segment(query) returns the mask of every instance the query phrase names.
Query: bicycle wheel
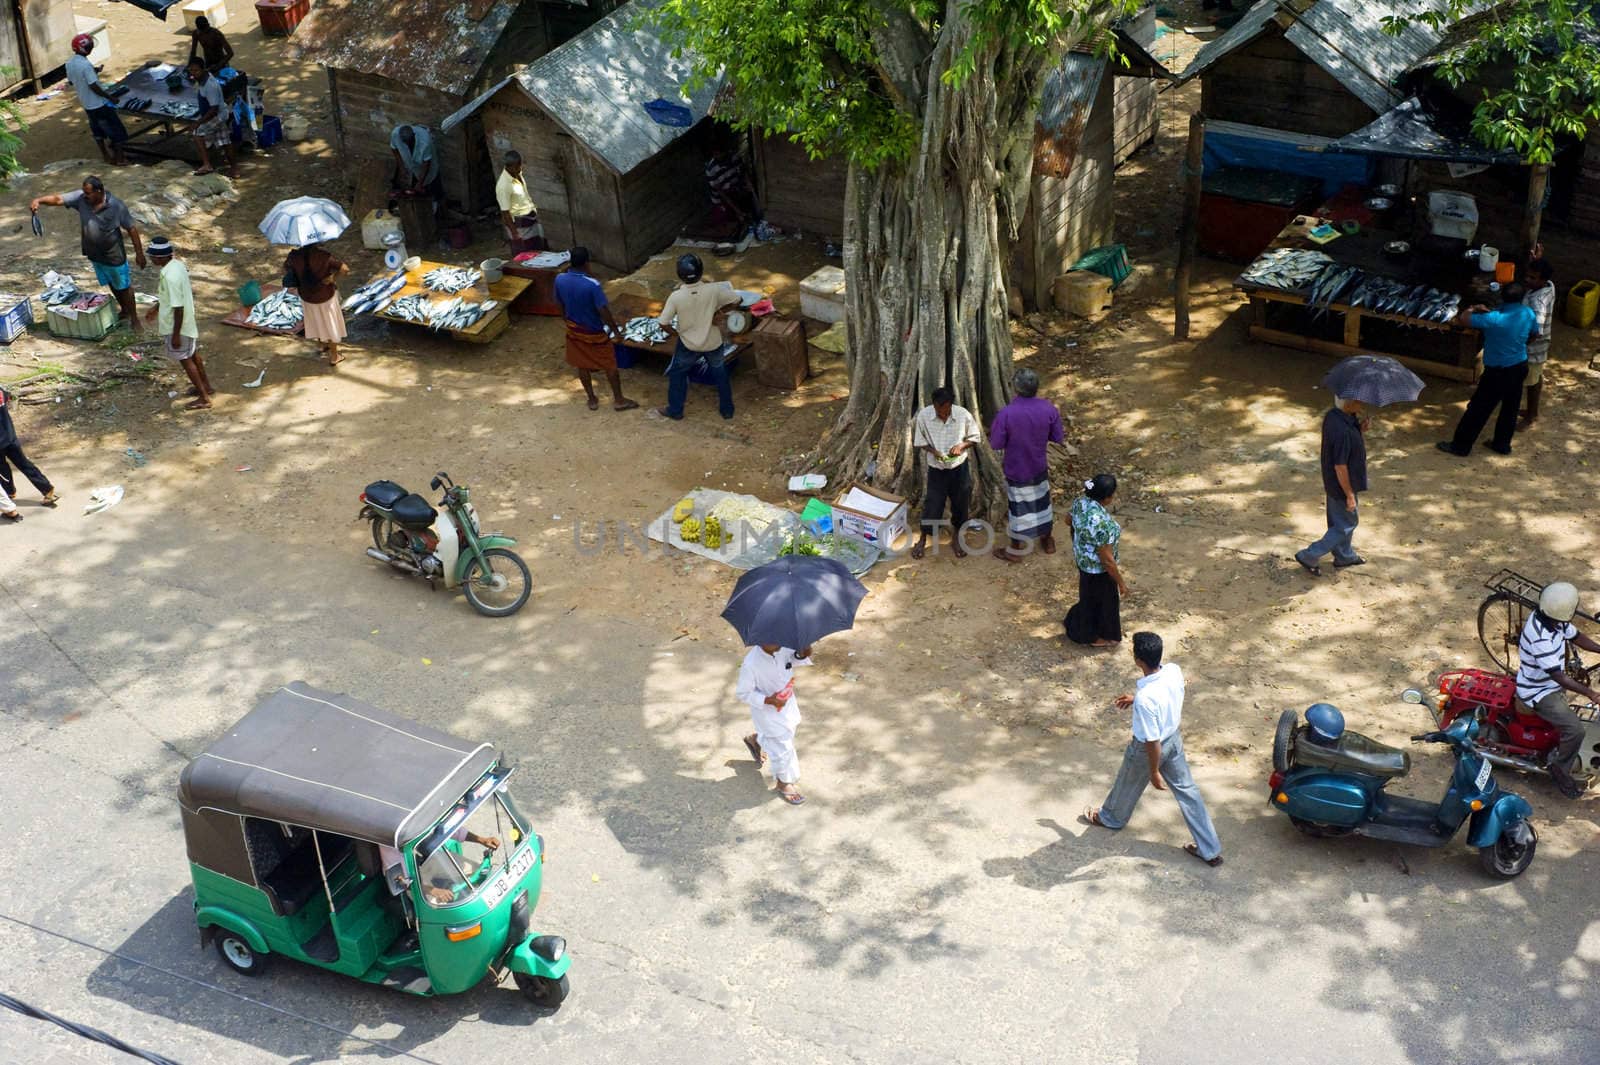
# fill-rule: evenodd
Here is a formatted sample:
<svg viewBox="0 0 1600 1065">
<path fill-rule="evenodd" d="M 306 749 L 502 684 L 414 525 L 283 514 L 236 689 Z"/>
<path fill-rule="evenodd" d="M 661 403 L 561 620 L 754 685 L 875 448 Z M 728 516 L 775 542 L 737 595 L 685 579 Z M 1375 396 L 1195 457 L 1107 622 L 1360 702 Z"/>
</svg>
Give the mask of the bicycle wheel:
<svg viewBox="0 0 1600 1065">
<path fill-rule="evenodd" d="M 1527 615 L 1527 608 L 1521 600 L 1505 592 L 1498 592 L 1486 598 L 1480 605 L 1478 612 L 1478 632 L 1481 643 L 1489 657 L 1501 671 L 1514 674 L 1518 667 L 1517 647 Z"/>
</svg>

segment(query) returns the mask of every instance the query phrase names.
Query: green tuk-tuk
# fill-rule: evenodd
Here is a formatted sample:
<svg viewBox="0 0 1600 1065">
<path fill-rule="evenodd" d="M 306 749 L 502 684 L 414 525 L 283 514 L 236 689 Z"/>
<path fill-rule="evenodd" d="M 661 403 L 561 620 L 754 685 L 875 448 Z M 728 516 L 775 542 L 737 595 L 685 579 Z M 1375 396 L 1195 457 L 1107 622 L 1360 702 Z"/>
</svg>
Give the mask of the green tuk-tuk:
<svg viewBox="0 0 1600 1065">
<path fill-rule="evenodd" d="M 509 968 L 519 988 L 536 1005 L 554 1008 L 567 997 L 569 960 L 562 937 L 534 934 L 529 927 L 540 889 L 545 841 L 530 830 L 505 787 L 512 771 L 489 743 L 476 746 L 341 694 L 326 693 L 297 682 L 273 693 L 182 770 L 180 804 L 202 941 L 212 940 L 225 963 L 242 974 L 258 975 L 273 953 L 413 994 L 436 995 L 464 992 L 491 974 L 498 982 Z"/>
</svg>

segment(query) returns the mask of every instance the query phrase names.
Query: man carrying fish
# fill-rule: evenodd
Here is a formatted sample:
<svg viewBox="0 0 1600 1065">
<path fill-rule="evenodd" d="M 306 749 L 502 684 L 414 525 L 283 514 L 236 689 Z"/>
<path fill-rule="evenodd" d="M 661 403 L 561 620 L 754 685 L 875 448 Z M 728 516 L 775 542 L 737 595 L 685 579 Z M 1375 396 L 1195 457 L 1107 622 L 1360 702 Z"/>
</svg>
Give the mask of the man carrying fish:
<svg viewBox="0 0 1600 1065">
<path fill-rule="evenodd" d="M 142 270 L 148 265 L 140 233 L 124 202 L 107 192 L 101 178 L 92 175 L 85 178 L 80 191 L 42 196 L 30 201 L 30 212 L 36 214 L 40 206 L 59 206 L 78 211 L 81 225 L 81 250 L 93 266 L 96 279 L 110 289 L 130 327 L 135 334 L 141 333 L 123 236 L 124 231 L 133 244 L 137 266 Z"/>
<path fill-rule="evenodd" d="M 1479 329 L 1483 335 L 1483 373 L 1451 440 L 1436 443 L 1437 450 L 1459 457 L 1466 457 L 1493 413 L 1498 409 L 1493 436 L 1487 447 L 1498 454 L 1509 455 L 1521 401 L 1523 384 L 1528 372 L 1528 344 L 1541 336 L 1536 315 L 1523 303 L 1525 288 L 1513 282 L 1502 290 L 1503 305 L 1495 311 L 1479 304 L 1463 311 L 1456 317 L 1455 324 Z"/>
</svg>

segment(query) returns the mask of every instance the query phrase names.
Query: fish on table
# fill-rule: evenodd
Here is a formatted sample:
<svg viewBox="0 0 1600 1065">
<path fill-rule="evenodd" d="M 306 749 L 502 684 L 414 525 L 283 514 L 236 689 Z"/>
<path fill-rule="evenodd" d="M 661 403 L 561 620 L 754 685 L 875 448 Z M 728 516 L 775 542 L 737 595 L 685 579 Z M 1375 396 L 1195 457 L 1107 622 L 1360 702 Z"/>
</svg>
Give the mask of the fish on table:
<svg viewBox="0 0 1600 1065">
<path fill-rule="evenodd" d="M 247 324 L 263 328 L 282 330 L 292 330 L 303 322 L 303 306 L 299 295 L 284 289 L 263 298 L 253 305 L 246 319 Z"/>
</svg>

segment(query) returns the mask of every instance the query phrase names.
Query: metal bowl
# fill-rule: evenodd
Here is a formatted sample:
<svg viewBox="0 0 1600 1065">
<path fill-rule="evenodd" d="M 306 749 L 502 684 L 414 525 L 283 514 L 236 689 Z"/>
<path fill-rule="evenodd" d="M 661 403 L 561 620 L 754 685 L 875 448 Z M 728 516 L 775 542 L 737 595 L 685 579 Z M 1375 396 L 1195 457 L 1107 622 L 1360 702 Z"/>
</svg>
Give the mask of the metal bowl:
<svg viewBox="0 0 1600 1065">
<path fill-rule="evenodd" d="M 1394 258 L 1400 258 L 1409 254 L 1411 247 L 1409 242 L 1397 240 L 1388 242 L 1383 245 L 1383 251 L 1385 255 Z"/>
<path fill-rule="evenodd" d="M 1369 210 L 1377 212 L 1387 211 L 1393 208 L 1394 204 L 1393 200 L 1389 198 L 1381 196 L 1376 196 L 1366 200 L 1364 206 Z"/>
</svg>

